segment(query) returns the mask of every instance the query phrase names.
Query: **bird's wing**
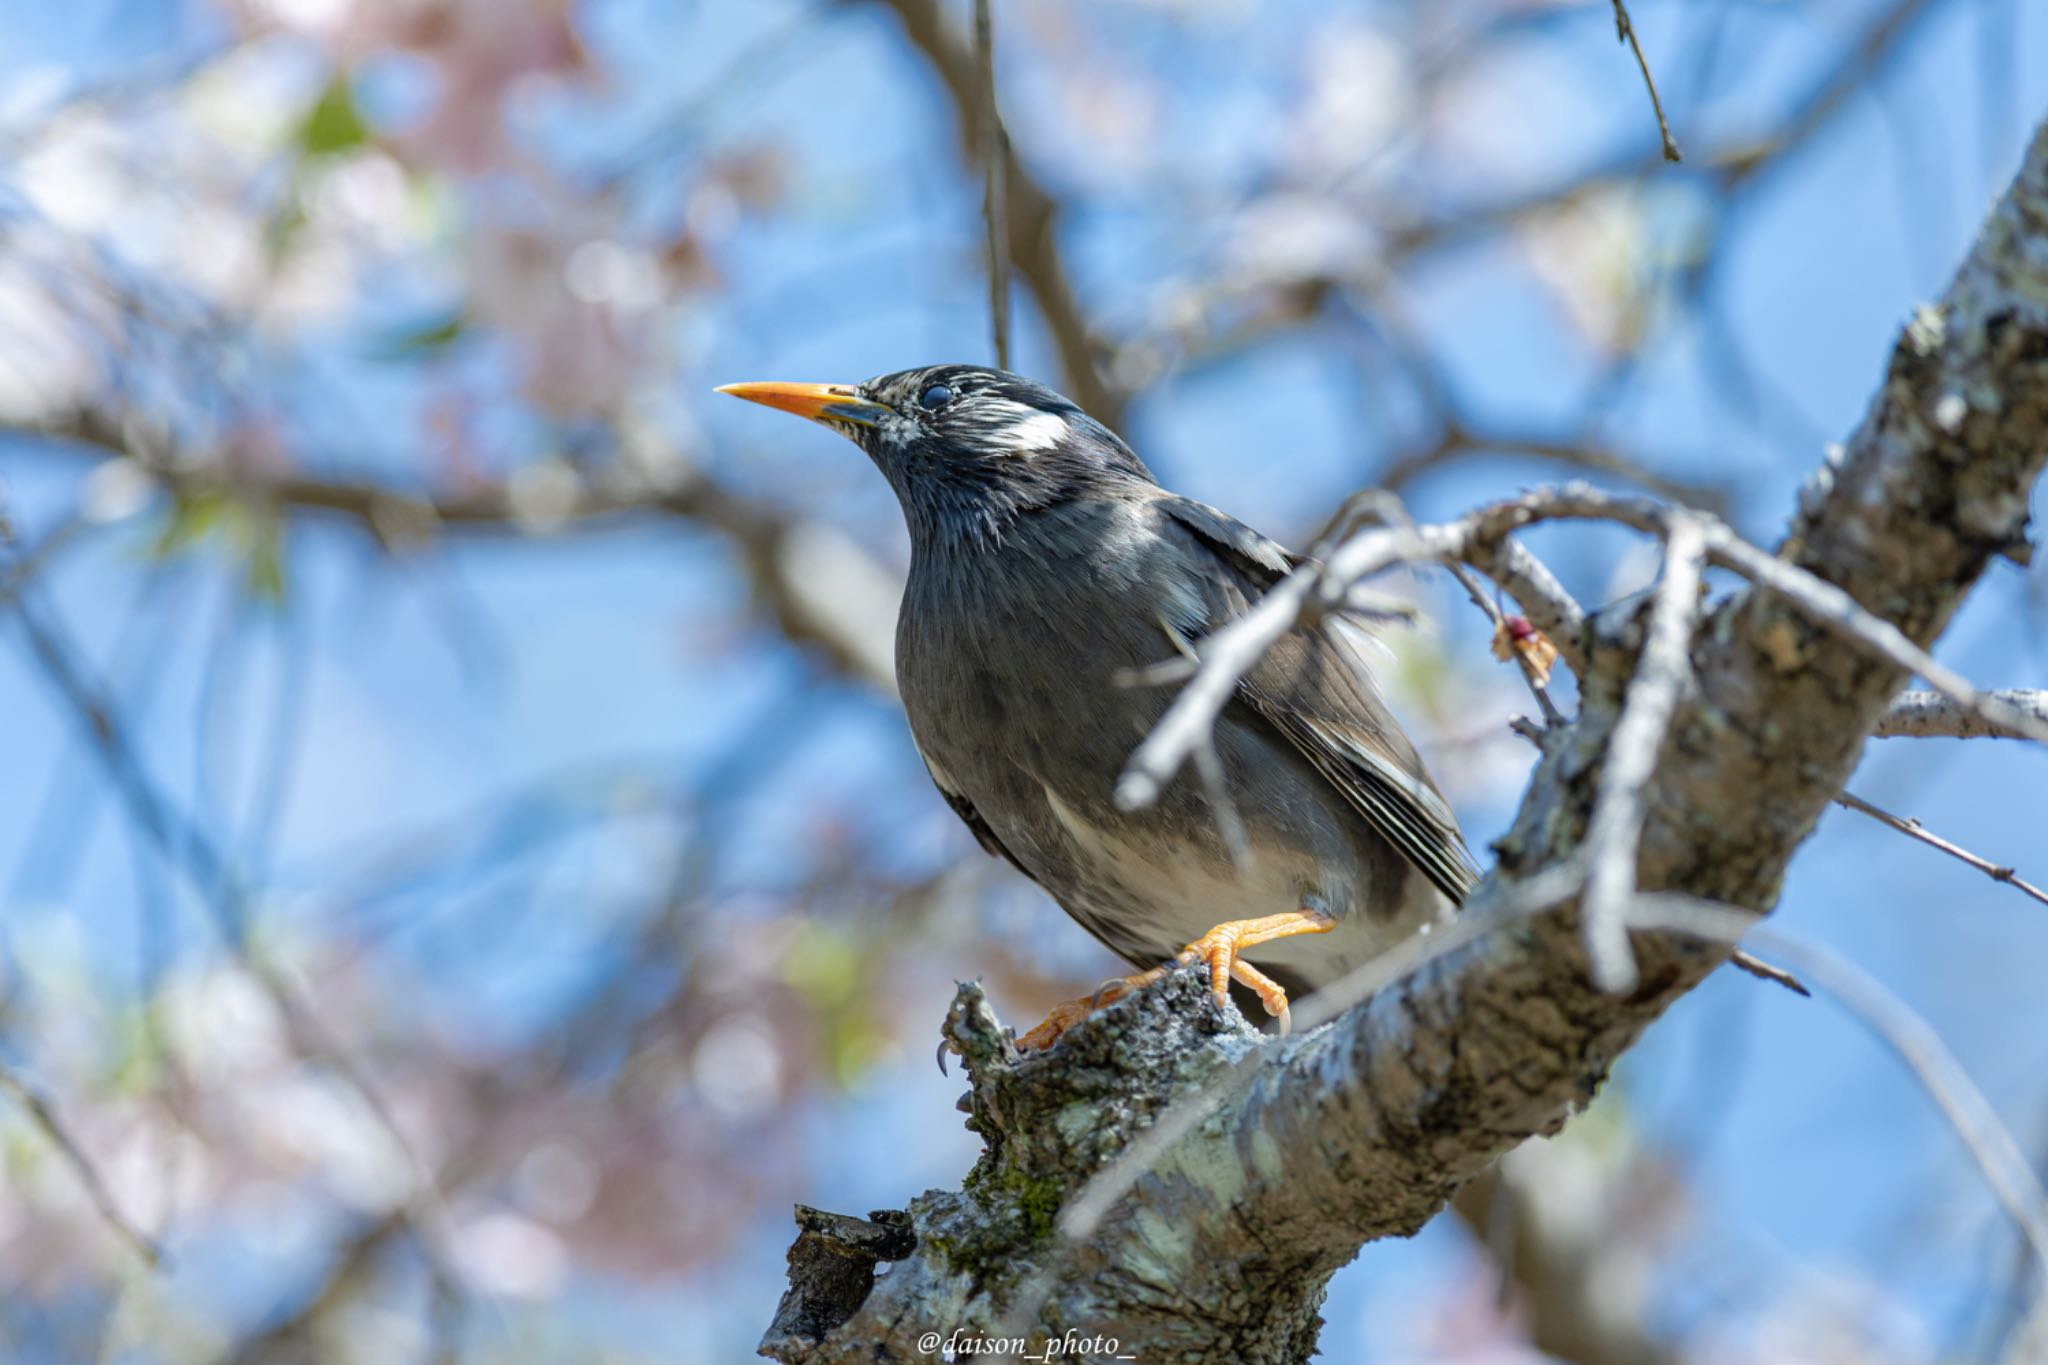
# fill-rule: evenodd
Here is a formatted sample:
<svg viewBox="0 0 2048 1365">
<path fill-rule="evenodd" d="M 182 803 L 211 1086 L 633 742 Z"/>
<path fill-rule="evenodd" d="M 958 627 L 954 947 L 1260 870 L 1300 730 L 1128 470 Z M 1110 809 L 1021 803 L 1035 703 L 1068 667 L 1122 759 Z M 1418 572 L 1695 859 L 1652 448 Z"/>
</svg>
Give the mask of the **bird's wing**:
<svg viewBox="0 0 2048 1365">
<path fill-rule="evenodd" d="M 1157 501 L 1160 508 L 1203 539 L 1264 591 L 1306 559 L 1214 507 L 1178 495 L 1166 494 Z"/>
<path fill-rule="evenodd" d="M 968 798 L 951 785 L 941 769 L 920 748 L 919 753 L 935 786 L 955 814 L 966 824 L 978 843 L 989 855 L 1003 858 L 1030 879 L 1036 881 L 1031 873 L 1001 841 Z"/>
<path fill-rule="evenodd" d="M 1454 902 L 1462 902 L 1479 876 L 1448 804 L 1429 777 L 1416 751 L 1381 699 L 1357 650 L 1324 628 L 1290 633 L 1268 650 L 1238 685 L 1238 698 L 1288 740 L 1375 830 Z M 1163 511 L 1191 530 L 1243 579 L 1245 592 L 1228 591 L 1230 612 L 1239 612 L 1302 559 L 1212 507 L 1168 495 L 1161 503 Z"/>
</svg>

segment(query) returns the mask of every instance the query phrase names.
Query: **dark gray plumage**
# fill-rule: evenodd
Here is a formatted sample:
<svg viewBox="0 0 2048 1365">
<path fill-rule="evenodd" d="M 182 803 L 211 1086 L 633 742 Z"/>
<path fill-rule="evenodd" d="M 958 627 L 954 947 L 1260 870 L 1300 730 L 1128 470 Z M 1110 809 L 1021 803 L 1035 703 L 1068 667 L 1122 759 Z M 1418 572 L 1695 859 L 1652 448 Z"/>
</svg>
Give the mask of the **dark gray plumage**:
<svg viewBox="0 0 2048 1365">
<path fill-rule="evenodd" d="M 1335 916 L 1333 932 L 1280 939 L 1243 953 L 1292 992 L 1313 990 L 1451 911 L 1475 876 L 1452 813 L 1381 698 L 1354 643 L 1328 628 L 1290 635 L 1251 671 L 1218 721 L 1215 744 L 1254 857 L 1246 869 L 1236 867 L 1198 782 L 1183 775 L 1148 809 L 1120 811 L 1111 796 L 1124 761 L 1164 713 L 1172 689 L 1119 686 L 1119 674 L 1156 663 L 1229 621 L 1299 561 L 1281 546 L 1217 510 L 1165 491 L 1126 444 L 1059 394 L 1014 375 L 956 364 L 889 374 L 855 387 L 735 385 L 729 391 L 814 417 L 861 444 L 896 490 L 910 528 L 914 554 L 897 630 L 897 675 L 913 735 L 938 788 L 987 850 L 1012 862 L 1119 956 L 1143 969 L 1159 965 L 1217 924 L 1309 908 Z"/>
</svg>

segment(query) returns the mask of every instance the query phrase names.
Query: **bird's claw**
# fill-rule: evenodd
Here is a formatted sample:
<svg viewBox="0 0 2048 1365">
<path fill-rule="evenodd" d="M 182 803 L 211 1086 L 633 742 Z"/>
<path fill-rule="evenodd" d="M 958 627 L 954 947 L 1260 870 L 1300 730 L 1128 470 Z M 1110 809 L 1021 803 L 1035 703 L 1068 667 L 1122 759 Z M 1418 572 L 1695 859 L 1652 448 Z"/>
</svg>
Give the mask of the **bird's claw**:
<svg viewBox="0 0 2048 1365">
<path fill-rule="evenodd" d="M 1228 1003 L 1230 982 L 1235 981 L 1257 994 L 1267 1014 L 1279 1020 L 1283 1036 L 1291 1029 L 1291 1015 L 1287 992 L 1279 983 L 1238 956 L 1241 951 L 1267 942 L 1298 935 L 1329 932 L 1336 924 L 1335 918 L 1320 910 L 1306 909 L 1286 914 L 1220 924 L 1181 951 L 1179 963 L 1202 962 L 1208 970 L 1212 995 L 1220 1008 Z"/>
<path fill-rule="evenodd" d="M 1098 985 L 1088 998 L 1091 1012 L 1149 985 L 1163 976 L 1167 968 L 1161 967 L 1133 975 L 1109 978 Z"/>
</svg>

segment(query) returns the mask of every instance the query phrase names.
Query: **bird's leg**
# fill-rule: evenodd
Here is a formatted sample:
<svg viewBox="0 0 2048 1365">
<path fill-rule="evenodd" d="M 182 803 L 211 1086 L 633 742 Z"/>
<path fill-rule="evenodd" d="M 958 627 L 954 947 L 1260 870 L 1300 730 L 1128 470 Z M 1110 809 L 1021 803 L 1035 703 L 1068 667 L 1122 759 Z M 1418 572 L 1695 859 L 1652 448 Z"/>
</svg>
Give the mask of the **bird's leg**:
<svg viewBox="0 0 2048 1365">
<path fill-rule="evenodd" d="M 1253 919 L 1227 922 L 1213 928 L 1178 954 L 1177 965 L 1200 961 L 1208 967 L 1212 992 L 1220 1005 L 1227 1002 L 1230 981 L 1234 979 L 1257 994 L 1268 1014 L 1282 1020 L 1283 1032 L 1290 1014 L 1286 989 L 1238 956 L 1243 950 L 1294 935 L 1330 932 L 1336 925 L 1335 918 L 1322 910 L 1306 909 Z M 1047 1049 L 1067 1031 L 1097 1009 L 1160 980 L 1169 968 L 1163 967 L 1105 981 L 1093 994 L 1056 1004 L 1043 1021 L 1016 1041 L 1020 1051 Z"/>
</svg>

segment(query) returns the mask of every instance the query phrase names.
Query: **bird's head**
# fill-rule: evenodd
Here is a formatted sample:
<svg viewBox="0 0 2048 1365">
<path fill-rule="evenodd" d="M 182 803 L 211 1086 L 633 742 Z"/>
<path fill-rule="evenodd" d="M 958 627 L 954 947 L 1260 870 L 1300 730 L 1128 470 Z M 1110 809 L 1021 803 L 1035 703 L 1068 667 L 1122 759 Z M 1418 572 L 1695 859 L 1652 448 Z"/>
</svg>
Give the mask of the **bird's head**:
<svg viewBox="0 0 2048 1365">
<path fill-rule="evenodd" d="M 839 431 L 865 450 L 897 491 L 916 544 L 929 545 L 944 540 L 998 541 L 1016 514 L 1087 493 L 1152 482 L 1149 471 L 1120 439 L 1062 395 L 1019 375 L 951 363 L 897 372 L 854 385 L 771 382 L 727 384 L 718 391 L 798 414 Z"/>
</svg>

